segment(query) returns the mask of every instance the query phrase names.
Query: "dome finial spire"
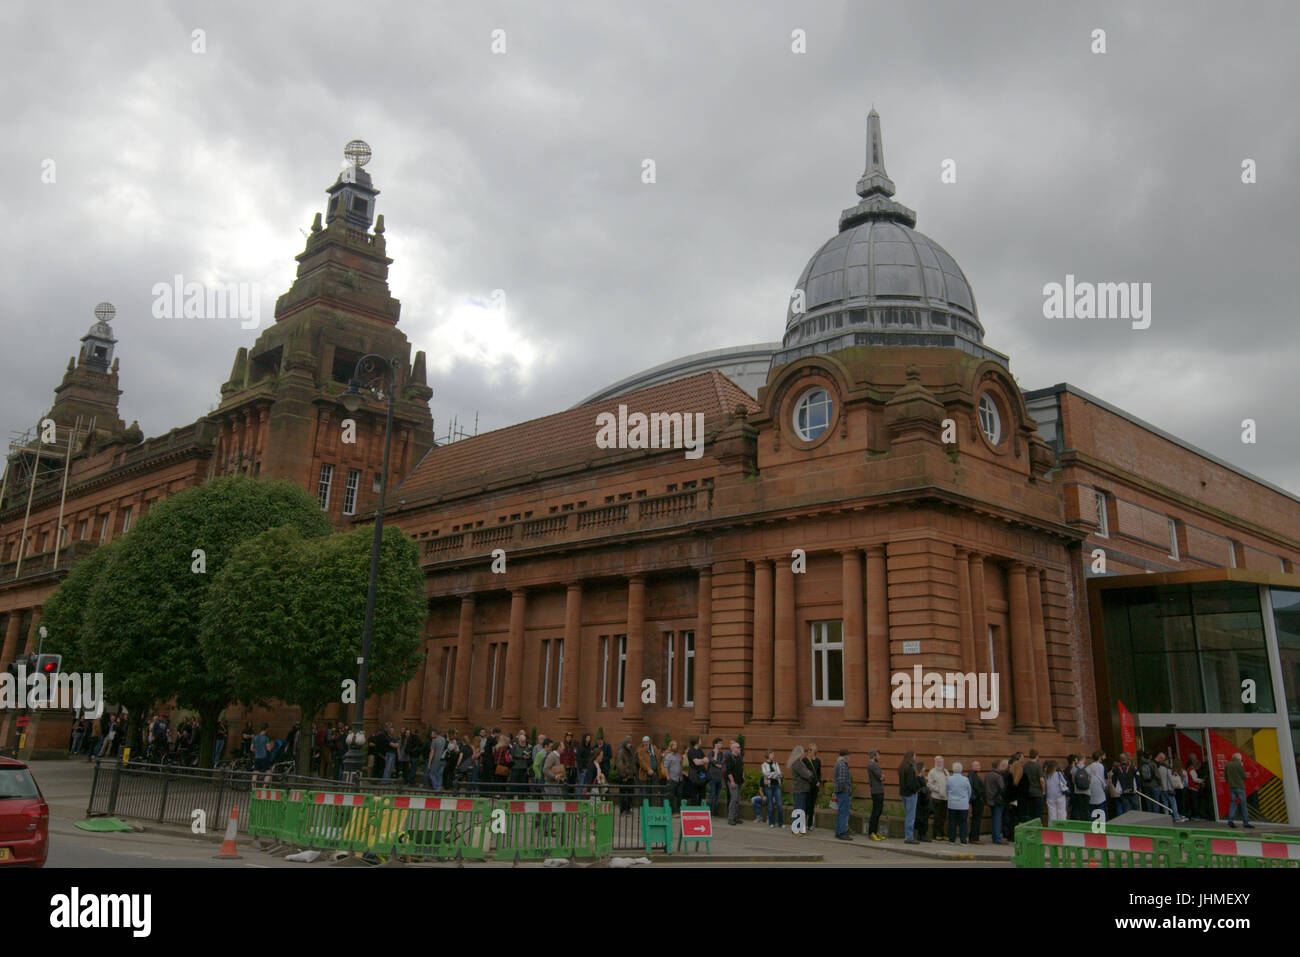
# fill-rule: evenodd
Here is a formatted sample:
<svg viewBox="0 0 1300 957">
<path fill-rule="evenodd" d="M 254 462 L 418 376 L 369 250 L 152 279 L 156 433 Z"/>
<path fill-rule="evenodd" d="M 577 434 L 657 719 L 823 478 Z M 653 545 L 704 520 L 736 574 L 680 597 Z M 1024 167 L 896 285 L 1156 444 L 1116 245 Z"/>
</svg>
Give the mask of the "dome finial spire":
<svg viewBox="0 0 1300 957">
<path fill-rule="evenodd" d="M 913 228 L 916 222 L 915 212 L 889 198 L 895 193 L 895 185 L 886 172 L 879 115 L 873 105 L 867 119 L 866 167 L 857 184 L 856 191 L 861 200 L 856 206 L 842 211 L 840 219 L 840 231 L 873 219 L 897 221 Z"/>
</svg>

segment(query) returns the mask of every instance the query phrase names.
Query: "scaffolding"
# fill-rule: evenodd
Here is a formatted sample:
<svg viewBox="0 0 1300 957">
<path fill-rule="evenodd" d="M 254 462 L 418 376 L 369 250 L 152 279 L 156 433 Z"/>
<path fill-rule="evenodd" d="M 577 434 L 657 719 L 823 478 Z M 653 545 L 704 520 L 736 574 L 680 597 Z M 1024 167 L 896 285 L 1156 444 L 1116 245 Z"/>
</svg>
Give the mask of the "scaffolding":
<svg viewBox="0 0 1300 957">
<path fill-rule="evenodd" d="M 441 437 L 437 436 L 435 426 L 434 431 L 434 440 L 436 446 L 446 445 L 456 441 L 477 436 L 479 415 L 476 410 L 474 418 L 473 432 L 464 431 L 457 415 L 453 415 L 447 433 Z"/>
<path fill-rule="evenodd" d="M 24 557 L 31 552 L 28 534 L 31 510 L 38 486 L 44 494 L 56 485 L 60 488 L 60 500 L 55 539 L 55 564 L 63 536 L 63 517 L 71 458 L 81 436 L 81 419 L 80 415 L 71 429 L 60 427 L 44 418 L 33 429 L 11 433 L 4 477 L 0 481 L 0 512 L 16 506 L 18 496 L 24 493 L 25 509 L 16 557 L 14 579 L 19 578 Z M 53 429 L 54 442 L 43 441 L 45 433 Z M 93 419 L 86 435 L 94 429 Z"/>
</svg>

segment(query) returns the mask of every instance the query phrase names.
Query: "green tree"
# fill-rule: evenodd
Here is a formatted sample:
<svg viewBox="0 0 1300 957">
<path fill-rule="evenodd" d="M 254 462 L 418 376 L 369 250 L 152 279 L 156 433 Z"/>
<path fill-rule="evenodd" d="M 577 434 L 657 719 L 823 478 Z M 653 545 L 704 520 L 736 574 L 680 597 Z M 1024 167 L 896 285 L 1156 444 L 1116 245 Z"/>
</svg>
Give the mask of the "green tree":
<svg viewBox="0 0 1300 957">
<path fill-rule="evenodd" d="M 361 644 L 373 529 L 366 527 L 324 538 L 303 538 L 294 527 L 282 527 L 260 534 L 237 549 L 213 583 L 200 638 L 210 670 L 230 674 L 235 697 L 248 704 L 280 700 L 300 708 L 299 767 L 306 768 L 310 756 L 312 723 L 329 703 L 341 700 L 345 681 L 355 681 Z M 381 695 L 399 688 L 418 668 L 426 603 L 417 547 L 399 528 L 383 530 L 367 686 L 368 694 Z"/>
<path fill-rule="evenodd" d="M 196 709 L 202 719 L 201 764 L 210 764 L 217 719 L 234 697 L 232 680 L 225 659 L 202 655 L 199 638 L 212 583 L 240 544 L 270 529 L 290 524 L 305 536 L 328 537 L 332 525 L 310 496 L 292 482 L 258 480 L 237 476 L 218 478 L 159 501 L 117 545 L 108 570 L 92 590 L 83 621 L 81 648 L 93 648 L 125 701 L 175 699 L 180 707 Z"/>
</svg>

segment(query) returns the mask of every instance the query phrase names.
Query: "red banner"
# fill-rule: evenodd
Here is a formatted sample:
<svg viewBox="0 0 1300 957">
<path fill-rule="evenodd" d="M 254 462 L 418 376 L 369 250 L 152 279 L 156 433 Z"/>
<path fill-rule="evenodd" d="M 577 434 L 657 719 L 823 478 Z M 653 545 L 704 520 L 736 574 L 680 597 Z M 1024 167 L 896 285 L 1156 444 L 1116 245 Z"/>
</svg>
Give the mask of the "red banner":
<svg viewBox="0 0 1300 957">
<path fill-rule="evenodd" d="M 1122 750 L 1136 760 L 1137 748 L 1135 726 L 1132 714 L 1125 706 L 1122 701 L 1117 699 L 1120 722 Z"/>
</svg>

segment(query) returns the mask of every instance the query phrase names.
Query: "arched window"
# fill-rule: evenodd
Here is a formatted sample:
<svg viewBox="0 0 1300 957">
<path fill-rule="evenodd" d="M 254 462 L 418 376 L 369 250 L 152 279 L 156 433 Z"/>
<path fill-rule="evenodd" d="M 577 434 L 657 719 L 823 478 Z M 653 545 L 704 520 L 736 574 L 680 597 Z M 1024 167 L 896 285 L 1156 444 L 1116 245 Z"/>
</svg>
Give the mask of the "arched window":
<svg viewBox="0 0 1300 957">
<path fill-rule="evenodd" d="M 995 446 L 999 444 L 1002 436 L 1000 416 L 996 404 L 987 393 L 980 397 L 978 405 L 978 411 L 981 428 L 989 442 Z"/>
<path fill-rule="evenodd" d="M 811 441 L 822 435 L 830 425 L 833 413 L 832 399 L 826 389 L 818 387 L 809 390 L 802 395 L 795 406 L 793 424 L 797 435 L 804 441 Z"/>
</svg>

